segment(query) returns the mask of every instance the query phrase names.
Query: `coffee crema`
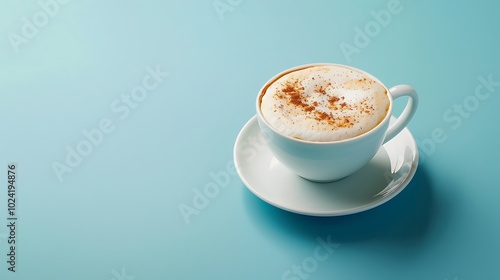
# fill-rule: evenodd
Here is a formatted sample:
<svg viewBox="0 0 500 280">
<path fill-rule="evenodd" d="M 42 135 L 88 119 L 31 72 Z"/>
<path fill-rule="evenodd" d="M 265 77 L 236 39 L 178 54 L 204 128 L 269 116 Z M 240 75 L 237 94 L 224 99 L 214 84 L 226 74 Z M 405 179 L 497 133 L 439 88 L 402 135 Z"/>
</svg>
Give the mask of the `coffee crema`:
<svg viewBox="0 0 500 280">
<path fill-rule="evenodd" d="M 297 70 L 287 73 L 268 85 L 260 95 L 260 108 L 263 116 L 270 125 L 282 134 L 291 137 L 307 141 L 326 142 L 343 140 L 355 137 L 365 133 L 377 126 L 385 117 L 389 109 L 390 101 L 385 87 L 365 74 L 356 70 L 338 65 L 318 65 Z"/>
</svg>

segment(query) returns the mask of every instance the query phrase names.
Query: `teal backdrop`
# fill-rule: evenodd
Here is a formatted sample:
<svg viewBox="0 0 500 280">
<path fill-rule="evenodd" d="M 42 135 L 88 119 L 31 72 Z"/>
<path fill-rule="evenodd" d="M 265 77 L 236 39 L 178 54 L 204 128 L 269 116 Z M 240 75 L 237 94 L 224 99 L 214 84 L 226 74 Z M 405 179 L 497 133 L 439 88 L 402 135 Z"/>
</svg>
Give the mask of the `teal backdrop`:
<svg viewBox="0 0 500 280">
<path fill-rule="evenodd" d="M 0 261 L 0 279 L 12 280 L 45 279 L 143 280 L 166 279 L 434 279 L 439 280 L 500 279 L 500 185 L 498 180 L 500 97 L 500 5 L 498 1 L 432 1 L 428 0 L 326 1 L 269 1 L 255 0 L 153 1 L 3 0 L 0 4 Z M 233 147 L 239 130 L 254 114 L 254 101 L 259 88 L 273 75 L 293 66 L 317 62 L 343 63 L 368 71 L 389 86 L 405 83 L 413 86 L 420 94 L 419 110 L 408 126 L 419 146 L 420 162 L 414 179 L 398 196 L 377 208 L 354 215 L 327 218 L 309 217 L 285 212 L 263 202 L 248 191 L 233 169 Z M 398 102 L 396 113 L 401 110 L 404 102 Z M 202 192 L 211 187 L 210 198 Z"/>
</svg>

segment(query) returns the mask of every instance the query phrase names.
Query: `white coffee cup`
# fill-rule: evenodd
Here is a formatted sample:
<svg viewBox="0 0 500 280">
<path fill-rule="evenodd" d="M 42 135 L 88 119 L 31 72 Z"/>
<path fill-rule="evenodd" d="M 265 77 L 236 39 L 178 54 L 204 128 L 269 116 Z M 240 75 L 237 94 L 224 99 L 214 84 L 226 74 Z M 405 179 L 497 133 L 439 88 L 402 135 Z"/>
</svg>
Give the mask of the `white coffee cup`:
<svg viewBox="0 0 500 280">
<path fill-rule="evenodd" d="M 415 90 L 407 85 L 399 85 L 388 89 L 385 85 L 372 75 L 364 71 L 349 66 L 329 63 L 319 63 L 298 66 L 284 71 L 269 80 L 260 90 L 256 100 L 256 108 L 258 124 L 272 153 L 279 162 L 304 179 L 317 182 L 329 182 L 339 180 L 354 173 L 370 161 L 384 143 L 390 140 L 405 128 L 417 109 L 418 101 L 418 96 Z M 309 67 L 325 65 L 343 67 L 359 72 L 375 81 L 385 88 L 389 101 L 389 107 L 385 116 L 381 122 L 369 131 L 354 137 L 342 140 L 326 142 L 309 141 L 295 138 L 285 135 L 270 125 L 263 115 L 261 109 L 261 97 L 269 86 L 285 74 Z M 390 127 L 389 123 L 392 115 L 394 100 L 403 96 L 409 96 L 406 106 L 400 115 Z"/>
</svg>

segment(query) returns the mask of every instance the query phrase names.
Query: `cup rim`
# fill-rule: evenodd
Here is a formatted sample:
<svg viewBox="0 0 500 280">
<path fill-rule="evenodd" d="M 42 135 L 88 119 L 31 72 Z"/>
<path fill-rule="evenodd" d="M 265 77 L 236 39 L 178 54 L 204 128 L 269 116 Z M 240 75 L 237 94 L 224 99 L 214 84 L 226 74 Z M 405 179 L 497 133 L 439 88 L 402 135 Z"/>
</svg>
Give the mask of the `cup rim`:
<svg viewBox="0 0 500 280">
<path fill-rule="evenodd" d="M 295 142 L 318 145 L 324 145 L 344 143 L 355 141 L 369 136 L 377 131 L 389 121 L 392 114 L 393 104 L 393 99 L 388 88 L 377 78 L 371 74 L 365 71 L 352 66 L 335 63 L 309 63 L 292 67 L 282 71 L 271 78 L 262 86 L 258 93 L 256 100 L 256 110 L 258 118 L 265 123 L 268 128 L 282 137 L 286 138 Z M 287 74 L 295 71 L 312 67 L 316 67 L 317 66 L 333 66 L 342 67 L 359 72 L 369 77 L 379 83 L 386 91 L 389 102 L 389 107 L 385 116 L 377 125 L 368 131 L 354 137 L 340 140 L 328 141 L 314 141 L 295 138 L 281 133 L 272 126 L 265 118 L 262 114 L 260 106 L 262 97 L 269 86 L 278 79 Z"/>
</svg>

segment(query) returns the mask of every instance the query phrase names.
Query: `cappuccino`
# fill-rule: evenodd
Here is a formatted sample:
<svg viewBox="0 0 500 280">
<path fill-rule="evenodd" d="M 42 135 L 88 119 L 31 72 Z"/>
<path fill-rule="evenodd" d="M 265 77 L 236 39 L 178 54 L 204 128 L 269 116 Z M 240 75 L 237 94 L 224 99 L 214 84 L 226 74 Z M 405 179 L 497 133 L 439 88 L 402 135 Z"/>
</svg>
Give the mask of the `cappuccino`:
<svg viewBox="0 0 500 280">
<path fill-rule="evenodd" d="M 377 126 L 385 117 L 389 110 L 390 102 L 386 88 L 368 75 L 350 68 L 337 65 L 318 65 L 296 70 L 285 74 L 278 78 L 262 91 L 260 97 L 260 109 L 265 120 L 274 128 L 284 135 L 305 141 L 324 142 L 338 141 L 355 137 L 365 133 Z"/>
</svg>

